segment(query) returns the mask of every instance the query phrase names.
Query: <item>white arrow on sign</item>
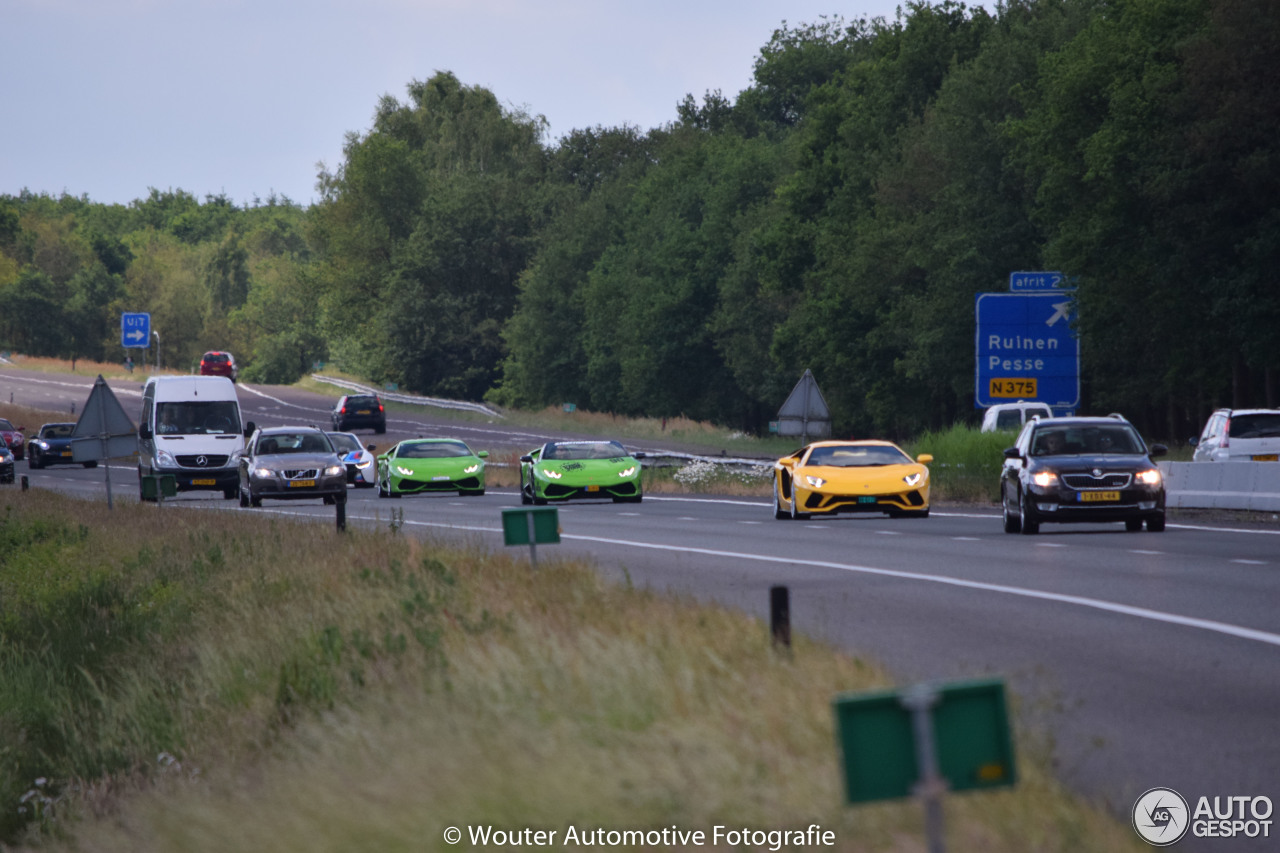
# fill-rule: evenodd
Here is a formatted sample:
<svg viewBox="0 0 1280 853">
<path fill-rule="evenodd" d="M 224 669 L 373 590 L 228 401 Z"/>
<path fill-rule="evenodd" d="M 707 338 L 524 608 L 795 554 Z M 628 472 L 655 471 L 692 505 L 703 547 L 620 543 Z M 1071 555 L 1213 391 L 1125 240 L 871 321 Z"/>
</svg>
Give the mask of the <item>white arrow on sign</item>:
<svg viewBox="0 0 1280 853">
<path fill-rule="evenodd" d="M 135 330 L 125 334 L 125 338 L 130 338 L 136 340 L 146 337 L 144 333 L 140 330 Z"/>
<path fill-rule="evenodd" d="M 1054 303 L 1055 313 L 1046 321 L 1046 325 L 1051 326 L 1055 325 L 1058 320 L 1062 319 L 1066 319 L 1069 313 L 1071 302 L 1061 302 L 1059 303 Z"/>
</svg>

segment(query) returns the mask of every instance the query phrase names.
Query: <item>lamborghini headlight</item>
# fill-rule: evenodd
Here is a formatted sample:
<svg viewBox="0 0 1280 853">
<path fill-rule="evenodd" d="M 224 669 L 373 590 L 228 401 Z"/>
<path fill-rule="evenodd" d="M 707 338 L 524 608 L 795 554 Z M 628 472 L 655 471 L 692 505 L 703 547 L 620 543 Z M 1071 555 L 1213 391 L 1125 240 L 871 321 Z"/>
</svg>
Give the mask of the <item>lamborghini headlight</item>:
<svg viewBox="0 0 1280 853">
<path fill-rule="evenodd" d="M 464 468 L 464 473 L 468 474 L 472 474 L 477 472 L 481 468 L 480 464 L 476 464 Z"/>
<path fill-rule="evenodd" d="M 827 481 L 820 477 L 806 475 L 805 479 L 811 488 L 821 488 Z"/>
<path fill-rule="evenodd" d="M 553 479 L 557 480 L 562 478 L 562 473 L 548 469 L 540 469 L 539 473 L 543 476 L 549 479 Z"/>
<path fill-rule="evenodd" d="M 619 472 L 618 476 L 623 478 L 631 476 L 635 474 L 636 470 L 636 466 L 631 466 Z"/>
<path fill-rule="evenodd" d="M 903 479 L 906 484 L 910 487 L 914 487 L 920 484 L 924 478 L 923 472 L 914 472 L 904 476 Z"/>
<path fill-rule="evenodd" d="M 415 471 L 397 465 L 396 470 L 399 475 L 403 477 L 409 477 L 413 475 Z"/>
</svg>

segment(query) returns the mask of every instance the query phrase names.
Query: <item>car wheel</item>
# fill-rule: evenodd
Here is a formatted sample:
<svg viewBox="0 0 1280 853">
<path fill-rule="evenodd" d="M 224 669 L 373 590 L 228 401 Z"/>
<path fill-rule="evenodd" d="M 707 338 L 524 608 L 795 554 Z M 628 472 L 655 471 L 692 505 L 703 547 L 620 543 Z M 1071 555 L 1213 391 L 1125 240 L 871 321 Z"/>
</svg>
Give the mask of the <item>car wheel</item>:
<svg viewBox="0 0 1280 853">
<path fill-rule="evenodd" d="M 782 508 L 779 484 L 775 477 L 774 490 L 774 518 L 780 520 L 786 520 L 790 518 L 789 513 Z"/>
<path fill-rule="evenodd" d="M 1161 515 L 1148 517 L 1146 521 L 1147 528 L 1149 532 L 1164 532 L 1166 525 L 1166 519 L 1163 513 Z"/>
<path fill-rule="evenodd" d="M 1006 534 L 1015 534 L 1020 532 L 1021 528 L 1021 518 L 1010 511 L 1009 504 L 1002 491 L 1001 499 L 1002 509 L 1003 529 Z"/>
<path fill-rule="evenodd" d="M 247 493 L 242 488 L 238 490 L 239 496 L 239 506 L 243 508 L 249 507 L 249 499 Z"/>
<path fill-rule="evenodd" d="M 82 463 L 83 467 L 87 469 L 96 468 L 98 463 L 95 459 L 94 461 L 87 461 Z"/>
<path fill-rule="evenodd" d="M 527 489 L 522 476 L 520 487 L 521 499 L 521 503 L 524 505 L 528 505 L 533 503 L 531 492 L 531 487 Z"/>
<path fill-rule="evenodd" d="M 1137 532 L 1142 530 L 1143 526 L 1143 519 L 1139 518 L 1132 519 L 1125 519 L 1125 526 L 1127 532 Z"/>
<path fill-rule="evenodd" d="M 810 517 L 809 513 L 803 513 L 798 510 L 799 501 L 793 485 L 792 498 L 790 504 L 790 518 L 793 520 L 806 520 Z"/>
<path fill-rule="evenodd" d="M 260 508 L 262 504 L 262 499 L 250 490 L 249 495 L 249 505 L 253 508 Z"/>
<path fill-rule="evenodd" d="M 1025 494 L 1019 491 L 1019 522 L 1020 532 L 1025 535 L 1034 535 L 1038 533 L 1039 529 L 1039 522 L 1032 517 L 1031 513 L 1032 511 L 1028 505 Z"/>
<path fill-rule="evenodd" d="M 336 497 L 332 495 L 322 495 L 322 501 L 324 505 L 334 505 L 336 502 Z"/>
<path fill-rule="evenodd" d="M 38 458 L 37 454 L 34 452 L 29 454 L 27 460 L 29 470 L 36 470 L 42 467 L 42 464 Z"/>
</svg>

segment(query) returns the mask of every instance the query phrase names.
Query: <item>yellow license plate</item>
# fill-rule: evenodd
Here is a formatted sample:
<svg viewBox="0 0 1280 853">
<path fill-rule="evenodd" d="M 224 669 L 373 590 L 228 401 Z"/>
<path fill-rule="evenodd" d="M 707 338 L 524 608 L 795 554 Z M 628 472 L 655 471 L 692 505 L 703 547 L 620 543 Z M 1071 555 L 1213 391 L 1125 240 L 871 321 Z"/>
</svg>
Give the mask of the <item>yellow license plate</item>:
<svg viewBox="0 0 1280 853">
<path fill-rule="evenodd" d="M 364 410 L 358 410 L 356 413 L 359 415 L 369 415 L 371 410 L 366 409 Z"/>
<path fill-rule="evenodd" d="M 288 487 L 292 488 L 309 487 L 313 487 L 317 484 L 315 480 L 296 480 L 292 481 L 288 481 Z"/>
<path fill-rule="evenodd" d="M 216 486 L 216 480 L 212 479 L 192 479 L 192 485 L 197 486 Z"/>
<path fill-rule="evenodd" d="M 1079 493 L 1080 502 L 1115 502 L 1120 500 L 1120 492 L 1116 491 L 1092 491 Z"/>
<path fill-rule="evenodd" d="M 1024 398 L 1029 399 L 1037 396 L 1037 378 L 994 378 L 989 380 L 989 396 L 1003 398 Z"/>
<path fill-rule="evenodd" d="M 598 492 L 600 488 L 598 485 L 588 485 L 586 489 L 589 492 Z"/>
<path fill-rule="evenodd" d="M 64 457 L 71 457 L 73 454 L 71 450 L 61 451 L 60 455 Z M 1254 458 L 1257 459 L 1257 457 Z"/>
<path fill-rule="evenodd" d="M 1280 461 L 1280 454 L 1265 454 L 1261 455 L 1256 455 L 1252 456 L 1252 461 L 1263 462 L 1273 462 Z"/>
</svg>

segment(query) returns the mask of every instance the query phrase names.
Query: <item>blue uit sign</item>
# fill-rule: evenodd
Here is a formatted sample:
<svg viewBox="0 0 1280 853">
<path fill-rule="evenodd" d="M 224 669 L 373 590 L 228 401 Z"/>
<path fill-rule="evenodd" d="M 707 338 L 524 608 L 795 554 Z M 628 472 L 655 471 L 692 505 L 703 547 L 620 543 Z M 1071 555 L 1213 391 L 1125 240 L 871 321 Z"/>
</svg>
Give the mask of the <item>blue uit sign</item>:
<svg viewBox="0 0 1280 853">
<path fill-rule="evenodd" d="M 976 365 L 975 405 L 984 408 L 998 403 L 1019 400 L 1044 402 L 1057 412 L 1077 409 L 1080 396 L 1080 343 L 1073 330 L 1074 305 L 1070 296 L 1063 292 L 1033 293 L 983 293 L 976 296 L 976 330 L 975 343 Z"/>
<path fill-rule="evenodd" d="M 151 336 L 150 325 L 150 313 L 123 313 L 121 323 L 122 347 L 129 348 L 147 348 Z"/>
</svg>

